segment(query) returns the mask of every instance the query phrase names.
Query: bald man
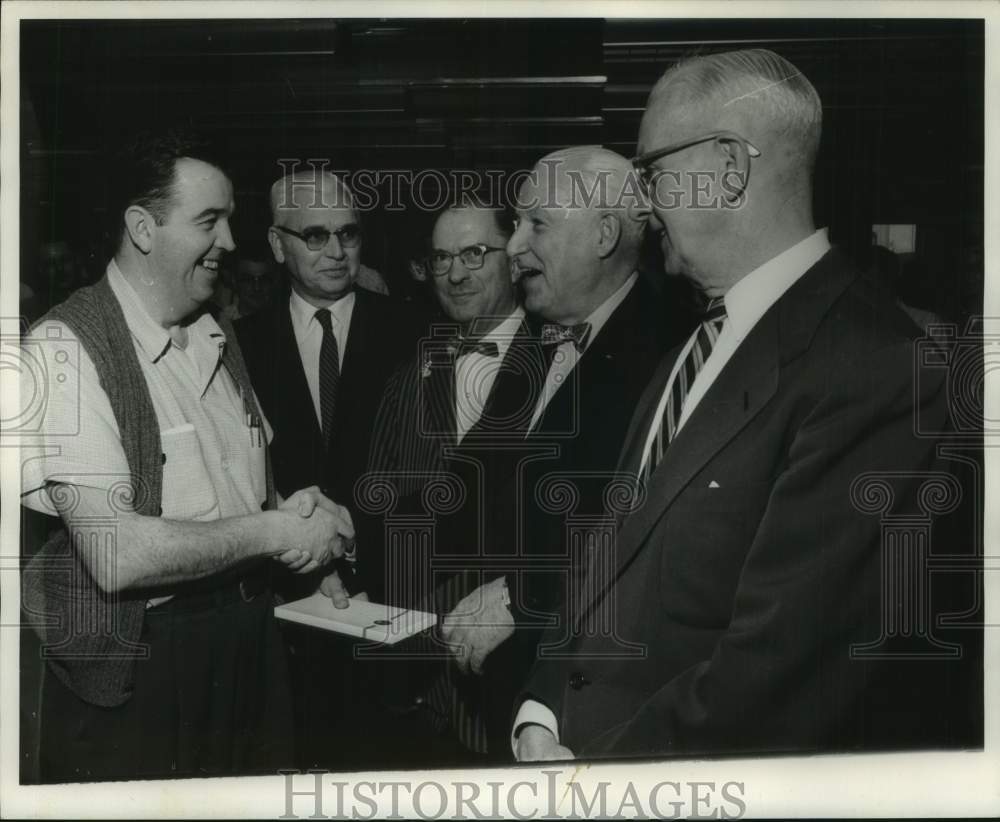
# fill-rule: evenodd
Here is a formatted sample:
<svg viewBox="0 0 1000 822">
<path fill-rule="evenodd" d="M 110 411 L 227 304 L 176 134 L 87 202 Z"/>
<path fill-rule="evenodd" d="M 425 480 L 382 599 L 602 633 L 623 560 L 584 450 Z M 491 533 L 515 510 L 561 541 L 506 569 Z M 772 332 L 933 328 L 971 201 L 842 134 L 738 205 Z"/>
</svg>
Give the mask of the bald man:
<svg viewBox="0 0 1000 822">
<path fill-rule="evenodd" d="M 277 488 L 293 487 L 305 475 L 336 498 L 350 501 L 356 477 L 365 470 L 373 421 L 386 380 L 396 365 L 412 352 L 419 328 L 403 304 L 356 286 L 361 269 L 362 229 L 350 189 L 333 175 L 307 173 L 285 176 L 274 183 L 271 192 L 272 223 L 267 236 L 275 260 L 288 274 L 285 295 L 271 308 L 236 324 L 254 384 L 276 433 L 272 448 Z"/>
<path fill-rule="evenodd" d="M 627 159 L 593 145 L 558 151 L 540 160 L 517 193 L 517 226 L 506 247 L 530 317 L 540 326 L 541 383 L 523 441 L 524 456 L 512 468 L 506 488 L 498 488 L 491 496 L 496 506 L 511 513 L 506 531 L 486 535 L 487 553 L 503 557 L 507 570 L 466 597 L 443 621 L 442 636 L 451 644 L 459 669 L 482 674 L 491 754 L 509 753 L 509 721 L 514 698 L 535 658 L 542 627 L 553 619 L 576 575 L 567 532 L 567 515 L 600 519 L 615 515 L 604 502 L 633 407 L 662 355 L 684 330 L 670 321 L 671 309 L 661 305 L 636 270 L 648 211 Z M 566 486 L 576 501 L 570 510 L 559 505 L 558 498 Z"/>
<path fill-rule="evenodd" d="M 645 504 L 624 517 L 617 533 L 617 555 L 611 567 L 590 567 L 583 597 L 568 616 L 575 635 L 562 660 L 538 660 L 513 729 L 519 760 L 737 753 L 866 750 L 975 744 L 967 719 L 978 711 L 970 630 L 948 651 L 927 633 L 908 646 L 890 640 L 897 627 L 913 639 L 941 608 L 940 585 L 927 589 L 923 566 L 908 578 L 887 563 L 883 588 L 883 561 L 919 562 L 919 552 L 883 544 L 880 515 L 924 517 L 958 502 L 954 490 L 931 502 L 926 482 L 949 484 L 935 449 L 948 412 L 941 373 L 918 373 L 917 329 L 893 302 L 836 251 L 812 216 L 812 172 L 820 139 L 821 103 L 813 86 L 795 67 L 771 51 L 753 50 L 698 57 L 670 69 L 655 86 L 641 123 L 636 164 L 647 184 L 667 273 L 686 277 L 705 298 L 705 318 L 685 343 L 666 357 L 638 405 L 619 464 L 644 488 Z M 972 543 L 944 545 L 942 550 L 970 552 Z M 959 609 L 974 606 L 971 584 Z"/>
<path fill-rule="evenodd" d="M 235 324 L 252 382 L 275 435 L 271 447 L 276 488 L 294 488 L 305 478 L 351 509 L 355 481 L 365 471 L 373 426 L 385 384 L 397 365 L 414 350 L 421 328 L 405 306 L 389 297 L 356 287 L 361 266 L 362 229 L 349 187 L 332 174 L 311 172 L 282 176 L 271 188 L 272 223 L 267 236 L 275 260 L 287 273 L 287 288 L 274 305 Z M 336 747 L 326 744 L 329 727 L 341 718 L 324 673 L 331 653 L 326 643 L 310 641 L 302 630 L 294 640 L 293 674 L 299 732 L 297 750 L 303 767 L 317 765 Z M 316 590 L 322 581 L 317 575 L 303 575 L 302 581 L 287 579 L 283 592 L 288 597 L 306 596 Z"/>
</svg>

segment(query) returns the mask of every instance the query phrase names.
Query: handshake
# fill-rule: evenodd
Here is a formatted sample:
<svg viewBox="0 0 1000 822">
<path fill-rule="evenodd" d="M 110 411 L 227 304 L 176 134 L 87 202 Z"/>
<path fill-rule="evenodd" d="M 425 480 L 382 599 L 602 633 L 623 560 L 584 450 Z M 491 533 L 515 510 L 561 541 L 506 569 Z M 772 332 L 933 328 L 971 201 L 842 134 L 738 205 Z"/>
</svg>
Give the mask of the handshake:
<svg viewBox="0 0 1000 822">
<path fill-rule="evenodd" d="M 326 497 L 316 486 L 294 492 L 288 499 L 281 501 L 271 520 L 273 528 L 272 555 L 292 571 L 299 574 L 308 574 L 321 568 L 333 560 L 346 555 L 350 557 L 354 549 L 355 532 L 350 514 L 347 509 Z"/>
</svg>

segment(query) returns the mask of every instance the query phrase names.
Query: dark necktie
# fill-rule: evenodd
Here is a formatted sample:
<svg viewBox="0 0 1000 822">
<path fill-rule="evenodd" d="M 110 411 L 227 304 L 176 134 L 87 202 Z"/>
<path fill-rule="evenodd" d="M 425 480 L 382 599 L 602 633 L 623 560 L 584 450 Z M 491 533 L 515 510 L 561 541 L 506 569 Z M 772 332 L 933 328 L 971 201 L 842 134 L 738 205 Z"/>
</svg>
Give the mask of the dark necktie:
<svg viewBox="0 0 1000 822">
<path fill-rule="evenodd" d="M 667 401 L 661 418 L 653 423 L 657 426 L 656 434 L 647 453 L 641 477 L 644 482 L 648 480 L 662 459 L 667 446 L 676 434 L 684 405 L 693 382 L 714 348 L 726 318 L 726 311 L 723 298 L 719 297 L 711 301 L 695 334 L 695 340 L 671 383 L 667 387 Z"/>
<path fill-rule="evenodd" d="M 591 327 L 590 323 L 585 322 L 571 326 L 567 326 L 556 323 L 546 323 L 542 326 L 540 343 L 544 346 L 557 346 L 563 342 L 572 341 L 578 352 L 583 351 L 589 338 Z"/>
<path fill-rule="evenodd" d="M 318 309 L 314 315 L 324 330 L 319 359 L 319 379 L 321 423 L 324 447 L 328 449 L 334 426 L 340 371 L 338 345 L 332 327 L 332 317 L 329 309 Z"/>
</svg>

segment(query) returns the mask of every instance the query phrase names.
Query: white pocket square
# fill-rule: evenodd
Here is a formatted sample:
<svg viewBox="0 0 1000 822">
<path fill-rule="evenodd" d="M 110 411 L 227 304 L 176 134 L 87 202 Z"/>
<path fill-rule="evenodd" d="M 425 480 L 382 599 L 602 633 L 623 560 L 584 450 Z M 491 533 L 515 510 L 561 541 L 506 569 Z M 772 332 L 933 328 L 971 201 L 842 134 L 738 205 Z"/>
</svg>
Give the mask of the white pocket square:
<svg viewBox="0 0 1000 822">
<path fill-rule="evenodd" d="M 713 480 L 708 484 L 708 488 L 713 489 L 721 488 L 718 482 L 714 480 Z"/>
</svg>

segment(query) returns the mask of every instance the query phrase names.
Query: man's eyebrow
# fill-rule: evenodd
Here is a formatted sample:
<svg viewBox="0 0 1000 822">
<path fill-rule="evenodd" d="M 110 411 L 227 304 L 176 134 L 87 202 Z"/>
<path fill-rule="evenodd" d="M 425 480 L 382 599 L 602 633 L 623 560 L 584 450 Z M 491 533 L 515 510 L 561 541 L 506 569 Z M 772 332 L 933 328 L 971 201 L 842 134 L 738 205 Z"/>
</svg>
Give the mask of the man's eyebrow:
<svg viewBox="0 0 1000 822">
<path fill-rule="evenodd" d="M 206 208 L 192 219 L 196 222 L 200 221 L 208 217 L 217 217 L 229 214 L 229 209 L 225 208 Z"/>
<path fill-rule="evenodd" d="M 325 224 L 319 224 L 317 225 L 313 225 L 307 226 L 301 229 L 302 234 L 309 231 L 321 231 L 329 233 L 333 233 L 327 228 Z M 355 227 L 359 227 L 359 222 L 356 220 L 351 220 L 338 226 L 334 231 L 350 226 Z"/>
</svg>

